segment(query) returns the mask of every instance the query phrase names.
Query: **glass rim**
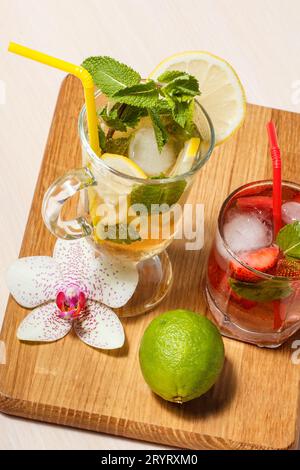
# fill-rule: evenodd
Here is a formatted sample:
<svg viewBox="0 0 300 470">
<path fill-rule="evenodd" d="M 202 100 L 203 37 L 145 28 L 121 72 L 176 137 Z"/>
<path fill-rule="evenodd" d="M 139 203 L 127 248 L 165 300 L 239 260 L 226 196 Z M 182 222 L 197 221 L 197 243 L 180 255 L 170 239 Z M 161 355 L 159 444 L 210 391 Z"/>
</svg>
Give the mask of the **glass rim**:
<svg viewBox="0 0 300 470">
<path fill-rule="evenodd" d="M 81 142 L 84 148 L 92 159 L 94 164 L 100 168 L 104 168 L 117 176 L 133 181 L 137 183 L 156 185 L 175 182 L 193 176 L 209 159 L 215 146 L 215 131 L 211 120 L 208 114 L 201 104 L 196 99 L 195 102 L 200 108 L 208 124 L 210 131 L 210 144 L 205 156 L 196 163 L 189 171 L 182 174 L 171 177 L 156 179 L 147 178 L 145 179 L 125 174 L 110 167 L 94 152 L 89 143 L 87 135 L 84 128 L 84 124 L 86 115 L 86 105 L 84 104 L 80 112 L 78 120 L 78 129 Z M 101 91 L 97 90 L 95 93 L 95 99 L 103 94 Z M 197 159 L 199 155 L 199 150 L 197 153 Z"/>
<path fill-rule="evenodd" d="M 253 188 L 265 185 L 273 186 L 273 180 L 258 180 L 258 181 L 247 183 L 239 187 L 234 190 L 227 196 L 222 205 L 219 212 L 217 222 L 217 229 L 219 233 L 222 243 L 225 249 L 233 259 L 254 274 L 263 279 L 291 280 L 295 280 L 294 278 L 275 275 L 275 274 L 264 273 L 264 272 L 257 270 L 249 265 L 239 258 L 237 254 L 231 250 L 224 237 L 223 228 L 223 219 L 224 213 L 231 200 L 239 193 L 244 189 Z M 285 180 L 282 181 L 282 186 L 291 188 L 296 189 L 300 192 L 300 184 L 292 182 Z"/>
</svg>

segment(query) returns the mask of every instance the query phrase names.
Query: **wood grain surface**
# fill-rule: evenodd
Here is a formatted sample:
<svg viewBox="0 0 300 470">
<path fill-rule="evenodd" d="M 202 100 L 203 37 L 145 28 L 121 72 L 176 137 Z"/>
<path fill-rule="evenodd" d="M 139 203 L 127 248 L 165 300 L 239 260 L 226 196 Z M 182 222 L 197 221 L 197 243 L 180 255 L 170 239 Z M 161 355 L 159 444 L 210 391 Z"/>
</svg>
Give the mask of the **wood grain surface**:
<svg viewBox="0 0 300 470">
<path fill-rule="evenodd" d="M 123 321 L 126 333 L 126 346 L 118 351 L 100 352 L 86 346 L 71 334 L 59 342 L 40 345 L 21 344 L 16 338 L 16 327 L 28 312 L 9 298 L 1 336 L 4 345 L 6 360 L 0 361 L 0 410 L 9 414 L 170 445 L 195 449 L 212 448 L 238 449 L 259 448 L 285 449 L 296 447 L 299 434 L 299 389 L 300 367 L 291 363 L 291 341 L 278 350 L 264 350 L 232 340 L 225 340 L 226 356 L 225 367 L 217 384 L 203 397 L 181 406 L 165 402 L 152 394 L 142 378 L 138 363 L 138 349 L 141 336 L 145 328 L 154 316 L 170 308 L 187 308 L 201 312 L 207 311 L 203 293 L 203 278 L 205 262 L 219 207 L 225 196 L 233 189 L 245 182 L 270 177 L 271 167 L 268 155 L 265 124 L 271 117 L 276 123 L 283 152 L 285 178 L 300 182 L 295 170 L 300 153 L 300 115 L 256 106 L 249 105 L 246 122 L 234 137 L 215 151 L 210 160 L 200 172 L 190 195 L 190 202 L 205 202 L 205 247 L 201 252 L 184 251 L 183 242 L 174 242 L 169 249 L 174 271 L 175 282 L 169 295 L 153 313 Z M 54 239 L 44 227 L 40 214 L 42 196 L 51 182 L 66 170 L 80 165 L 80 148 L 77 133 L 77 118 L 83 99 L 80 82 L 69 76 L 63 83 L 58 100 L 21 250 L 20 256 L 37 255 L 51 255 Z"/>
<path fill-rule="evenodd" d="M 8 293 L 3 277 L 5 270 L 18 256 L 52 118 L 57 95 L 62 78 L 61 72 L 7 53 L 7 43 L 12 40 L 77 63 L 89 55 L 106 54 L 129 64 L 145 76 L 164 58 L 176 52 L 198 49 L 210 51 L 228 60 L 237 71 L 245 88 L 249 102 L 271 107 L 300 112 L 300 81 L 299 26 L 300 0 L 242 0 L 109 0 L 0 0 L 0 7 L 0 191 L 1 208 L 0 219 L 0 329 L 4 316 Z M 28 420 L 0 413 L 0 449 L 140 449 L 158 449 L 167 446 Z M 3 100 L 3 87 L 6 92 Z"/>
</svg>

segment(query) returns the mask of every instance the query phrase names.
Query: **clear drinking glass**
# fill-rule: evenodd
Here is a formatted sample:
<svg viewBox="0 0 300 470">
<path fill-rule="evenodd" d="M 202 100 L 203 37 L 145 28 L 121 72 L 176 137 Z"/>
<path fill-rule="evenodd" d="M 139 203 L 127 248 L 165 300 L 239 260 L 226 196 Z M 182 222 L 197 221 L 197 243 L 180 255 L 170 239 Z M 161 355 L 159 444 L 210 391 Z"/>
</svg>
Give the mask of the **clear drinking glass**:
<svg viewBox="0 0 300 470">
<path fill-rule="evenodd" d="M 183 206 L 188 196 L 195 175 L 210 157 L 214 146 L 214 132 L 212 124 L 207 114 L 200 104 L 196 103 L 194 117 L 194 122 L 201 138 L 201 142 L 194 165 L 189 172 L 171 178 L 155 179 L 142 179 L 127 175 L 111 168 L 92 151 L 88 139 L 86 113 L 86 106 L 83 107 L 79 116 L 79 134 L 81 142 L 83 167 L 70 171 L 54 182 L 45 194 L 42 211 L 44 221 L 49 230 L 57 237 L 65 239 L 77 239 L 85 236 L 93 245 L 96 252 L 121 259 L 125 262 L 137 263 L 139 274 L 139 282 L 135 294 L 125 307 L 119 310 L 121 316 L 134 316 L 151 309 L 163 299 L 171 285 L 172 277 L 172 267 L 165 249 L 173 240 L 179 220 L 174 218 L 173 205 Z M 78 207 L 78 217 L 69 221 L 62 218 L 62 210 L 65 203 L 77 192 L 80 192 L 80 203 Z M 132 210 L 132 205 L 139 204 L 145 205 L 160 203 L 160 194 L 172 194 L 170 201 L 172 207 L 149 212 Z M 97 109 L 103 108 L 108 99 L 98 91 L 95 95 Z M 168 224 L 168 230 L 163 230 L 164 224 Z"/>
<path fill-rule="evenodd" d="M 217 325 L 225 336 L 267 347 L 278 347 L 300 328 L 300 261 L 287 259 L 274 242 L 272 218 L 272 181 L 260 181 L 247 184 L 232 192 L 224 202 L 220 210 L 215 238 L 211 248 L 208 261 L 206 294 L 210 310 Z M 283 225 L 297 220 L 291 212 L 296 209 L 295 215 L 300 215 L 300 185 L 284 181 L 282 185 L 283 215 Z M 266 272 L 251 267 L 246 261 L 244 249 L 259 266 L 265 266 Z M 266 256 L 264 245 L 271 248 Z M 276 258 L 272 259 L 269 254 L 275 253 Z M 241 251 L 233 251 L 233 245 Z"/>
</svg>

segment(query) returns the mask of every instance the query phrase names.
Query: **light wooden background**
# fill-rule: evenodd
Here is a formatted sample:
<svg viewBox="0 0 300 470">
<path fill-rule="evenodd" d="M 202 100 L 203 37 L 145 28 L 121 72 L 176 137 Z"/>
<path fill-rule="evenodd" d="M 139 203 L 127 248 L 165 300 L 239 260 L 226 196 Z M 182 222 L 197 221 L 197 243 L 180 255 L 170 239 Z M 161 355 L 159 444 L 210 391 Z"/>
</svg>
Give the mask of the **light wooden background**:
<svg viewBox="0 0 300 470">
<path fill-rule="evenodd" d="M 39 169 L 60 83 L 63 77 L 62 73 L 6 53 L 8 41 L 12 40 L 71 61 L 79 63 L 88 55 L 105 54 L 110 55 L 130 64 L 145 76 L 163 58 L 175 52 L 192 49 L 208 50 L 226 58 L 237 70 L 245 87 L 249 102 L 300 112 L 300 59 L 299 34 L 300 0 L 111 0 L 0 0 L 0 258 L 0 325 L 5 308 L 8 293 L 3 281 L 3 273 L 12 261 L 17 257 Z M 155 445 L 13 418 L 0 415 L 0 449 L 159 449 Z"/>
</svg>

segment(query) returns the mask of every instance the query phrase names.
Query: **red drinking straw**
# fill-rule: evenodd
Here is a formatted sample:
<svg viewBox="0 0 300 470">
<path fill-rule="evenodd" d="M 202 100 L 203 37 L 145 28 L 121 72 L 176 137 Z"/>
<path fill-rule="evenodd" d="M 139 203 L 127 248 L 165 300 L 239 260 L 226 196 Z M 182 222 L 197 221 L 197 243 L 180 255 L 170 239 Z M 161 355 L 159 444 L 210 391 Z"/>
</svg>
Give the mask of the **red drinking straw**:
<svg viewBox="0 0 300 470">
<path fill-rule="evenodd" d="M 270 150 L 272 160 L 273 170 L 273 223 L 274 236 L 275 238 L 282 225 L 281 213 L 282 199 L 281 169 L 281 156 L 279 147 L 278 142 L 276 130 L 274 123 L 271 120 L 267 125 L 267 129 L 268 133 Z"/>
<path fill-rule="evenodd" d="M 269 140 L 270 152 L 272 160 L 273 172 L 273 224 L 274 238 L 275 238 L 282 225 L 281 207 L 282 205 L 282 194 L 281 171 L 281 156 L 278 141 L 276 129 L 274 122 L 270 121 L 267 125 L 267 128 Z M 274 321 L 273 326 L 274 330 L 278 330 L 281 327 L 284 320 L 281 316 L 285 316 L 284 312 L 281 313 L 281 304 L 279 300 L 273 302 L 274 310 Z"/>
</svg>

